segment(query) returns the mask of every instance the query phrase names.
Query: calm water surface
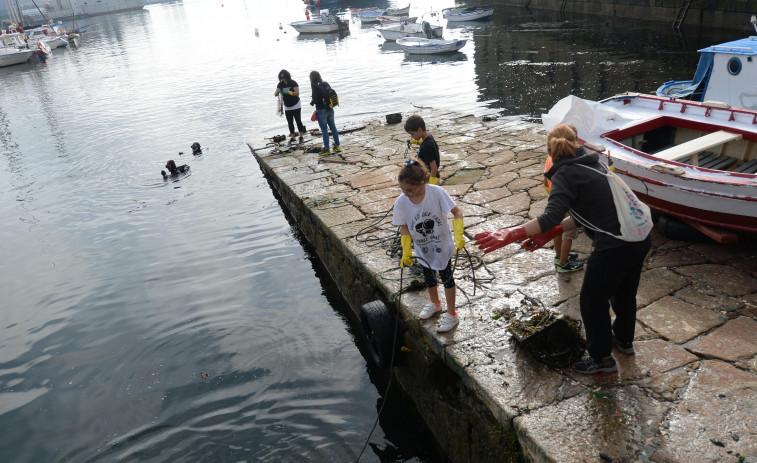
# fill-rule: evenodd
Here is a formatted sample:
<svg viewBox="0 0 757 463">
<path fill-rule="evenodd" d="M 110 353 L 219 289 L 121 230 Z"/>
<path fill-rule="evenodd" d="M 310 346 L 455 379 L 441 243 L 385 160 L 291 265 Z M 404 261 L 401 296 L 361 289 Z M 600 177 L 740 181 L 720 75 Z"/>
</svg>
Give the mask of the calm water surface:
<svg viewBox="0 0 757 463">
<path fill-rule="evenodd" d="M 591 17 L 561 18 L 555 14 L 501 8 L 489 23 L 451 26 L 444 36 L 470 39 L 463 52 L 447 57 L 411 58 L 381 39 L 371 28 L 352 21 L 349 34 L 301 38 L 286 23 L 305 18 L 300 1 L 189 0 L 152 5 L 142 11 L 90 19 L 80 48 L 56 50 L 48 63 L 0 68 L 0 327 L 0 454 L 5 462 L 354 461 L 373 423 L 384 389 L 383 380 L 361 356 L 359 336 L 349 327 L 348 310 L 318 260 L 284 214 L 244 142 L 263 143 L 266 136 L 286 132 L 273 98 L 278 71 L 285 67 L 301 85 L 307 103 L 309 70 L 317 69 L 341 94 L 336 123 L 344 125 L 416 105 L 533 120 L 568 93 L 596 99 L 627 90 L 652 92 L 664 80 L 690 78 L 697 62 L 696 48 L 736 38 L 698 32 L 684 39 L 670 35 L 667 25 L 627 27 Z M 441 461 L 426 430 L 395 393 L 361 461 Z M 159 173 L 168 159 L 191 165 L 191 175 L 176 182 L 163 182 Z M 453 1 L 412 1 L 414 16 L 450 5 Z M 203 156 L 188 155 L 193 140 L 203 144 Z M 339 7 L 371 5 L 359 0 Z"/>
</svg>

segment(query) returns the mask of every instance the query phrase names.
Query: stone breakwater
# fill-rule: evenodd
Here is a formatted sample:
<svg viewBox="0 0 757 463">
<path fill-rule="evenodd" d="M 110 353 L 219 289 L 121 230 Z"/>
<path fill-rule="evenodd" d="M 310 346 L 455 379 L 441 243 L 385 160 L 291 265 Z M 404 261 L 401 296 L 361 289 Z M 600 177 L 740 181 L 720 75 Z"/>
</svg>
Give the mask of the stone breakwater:
<svg viewBox="0 0 757 463">
<path fill-rule="evenodd" d="M 757 462 L 757 244 L 751 235 L 732 245 L 670 241 L 653 230 L 653 247 L 646 259 L 637 300 L 639 306 L 634 356 L 613 352 L 619 367 L 618 373 L 587 376 L 545 366 L 515 344 L 503 318 L 496 315 L 523 303 L 524 298 L 537 299 L 556 311 L 579 319 L 578 298 L 584 272 L 556 274 L 552 248 L 530 253 L 512 245 L 482 257 L 493 278 L 477 285 L 457 274 L 459 328 L 445 335 L 435 333 L 437 319 L 421 322 L 416 318 L 427 298 L 425 291 L 402 293 L 399 311 L 402 329 L 395 374 L 442 447 L 454 462 L 496 462 L 517 461 L 552 462 Z M 390 208 L 400 192 L 395 178 L 408 153 L 402 124 L 388 125 L 377 119 L 361 129 L 340 135 L 344 152 L 324 158 L 301 148 L 283 154 L 249 144 L 271 185 L 316 251 L 354 310 L 373 300 L 387 300 L 399 290 L 399 257 L 390 257 L 384 248 L 359 239 L 359 233 L 391 222 Z M 465 213 L 465 234 L 469 241 L 477 232 L 521 224 L 543 211 L 547 194 L 542 186 L 545 134 L 540 124 L 504 119 L 489 121 L 453 113 L 411 109 L 402 114 L 421 113 L 441 148 L 442 185 Z M 584 261 L 592 250 L 589 239 L 581 233 L 573 247 Z M 482 255 L 470 242 L 466 247 L 473 254 Z"/>
</svg>

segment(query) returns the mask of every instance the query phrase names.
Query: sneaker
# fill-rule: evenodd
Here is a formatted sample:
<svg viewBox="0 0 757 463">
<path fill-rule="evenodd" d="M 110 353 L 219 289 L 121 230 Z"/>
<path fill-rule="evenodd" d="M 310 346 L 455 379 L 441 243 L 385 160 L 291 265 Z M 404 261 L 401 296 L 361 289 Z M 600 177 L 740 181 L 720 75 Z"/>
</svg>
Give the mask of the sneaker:
<svg viewBox="0 0 757 463">
<path fill-rule="evenodd" d="M 321 156 L 329 155 L 331 154 L 331 150 L 327 148 L 325 148 L 318 154 Z"/>
<path fill-rule="evenodd" d="M 577 262 L 570 259 L 564 266 L 558 262 L 555 265 L 556 271 L 559 273 L 564 273 L 582 270 L 584 265 L 582 262 Z"/>
<path fill-rule="evenodd" d="M 299 142 L 300 144 L 304 143 L 304 137 L 302 136 L 299 137 Z"/>
<path fill-rule="evenodd" d="M 445 312 L 442 317 L 439 325 L 436 330 L 439 333 L 443 333 L 447 332 L 451 330 L 457 326 L 459 322 L 459 317 L 450 315 L 448 312 Z"/>
<path fill-rule="evenodd" d="M 612 343 L 617 349 L 620 352 L 627 355 L 633 355 L 635 354 L 632 342 L 624 343 L 619 341 L 616 337 L 614 333 L 612 335 Z"/>
<path fill-rule="evenodd" d="M 295 144 L 296 140 L 297 139 L 293 137 L 291 138 L 290 139 L 288 144 L 291 145 Z"/>
<path fill-rule="evenodd" d="M 336 145 L 333 149 L 333 152 L 336 153 L 341 151 L 341 149 L 340 145 Z"/>
<path fill-rule="evenodd" d="M 570 252 L 569 255 L 568 261 L 576 261 L 578 258 L 578 253 L 574 252 Z M 560 263 L 560 256 L 555 254 L 554 261 L 555 265 Z"/>
<path fill-rule="evenodd" d="M 595 359 L 588 355 L 587 357 L 573 364 L 572 369 L 578 373 L 589 374 L 600 372 L 613 372 L 617 371 L 617 366 L 615 360 L 611 357 L 604 359 Z"/>
<path fill-rule="evenodd" d="M 427 303 L 422 310 L 419 315 L 419 320 L 426 320 L 430 318 L 434 315 L 442 310 L 440 303 L 440 300 L 436 304 L 432 302 Z"/>
</svg>

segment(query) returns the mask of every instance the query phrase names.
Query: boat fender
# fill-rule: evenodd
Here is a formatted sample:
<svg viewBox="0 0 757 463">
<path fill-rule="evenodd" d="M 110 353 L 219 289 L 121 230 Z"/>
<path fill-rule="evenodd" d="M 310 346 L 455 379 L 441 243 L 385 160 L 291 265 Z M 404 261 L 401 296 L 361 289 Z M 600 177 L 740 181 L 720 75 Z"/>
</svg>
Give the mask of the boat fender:
<svg viewBox="0 0 757 463">
<path fill-rule="evenodd" d="M 381 301 L 377 300 L 368 303 L 361 306 L 359 316 L 369 354 L 374 364 L 380 368 L 387 369 L 391 366 L 392 356 L 395 344 L 394 333 L 394 317 L 386 304 Z"/>
</svg>

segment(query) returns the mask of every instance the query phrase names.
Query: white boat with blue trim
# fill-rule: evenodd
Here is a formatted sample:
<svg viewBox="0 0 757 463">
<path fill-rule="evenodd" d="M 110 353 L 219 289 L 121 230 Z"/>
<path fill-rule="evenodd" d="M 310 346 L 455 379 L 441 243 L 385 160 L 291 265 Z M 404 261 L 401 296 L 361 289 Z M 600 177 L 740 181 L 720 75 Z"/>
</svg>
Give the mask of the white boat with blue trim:
<svg viewBox="0 0 757 463">
<path fill-rule="evenodd" d="M 693 79 L 689 80 L 666 82 L 657 89 L 656 94 L 659 96 L 696 101 L 717 101 L 742 108 L 757 109 L 757 37 L 751 37 L 715 45 L 698 50 L 701 55 Z"/>
<path fill-rule="evenodd" d="M 465 46 L 468 40 L 464 39 L 449 40 L 443 39 L 433 39 L 418 37 L 404 37 L 396 40 L 396 42 L 407 54 L 417 54 L 424 55 L 446 53 L 453 53 L 458 51 Z"/>
</svg>

